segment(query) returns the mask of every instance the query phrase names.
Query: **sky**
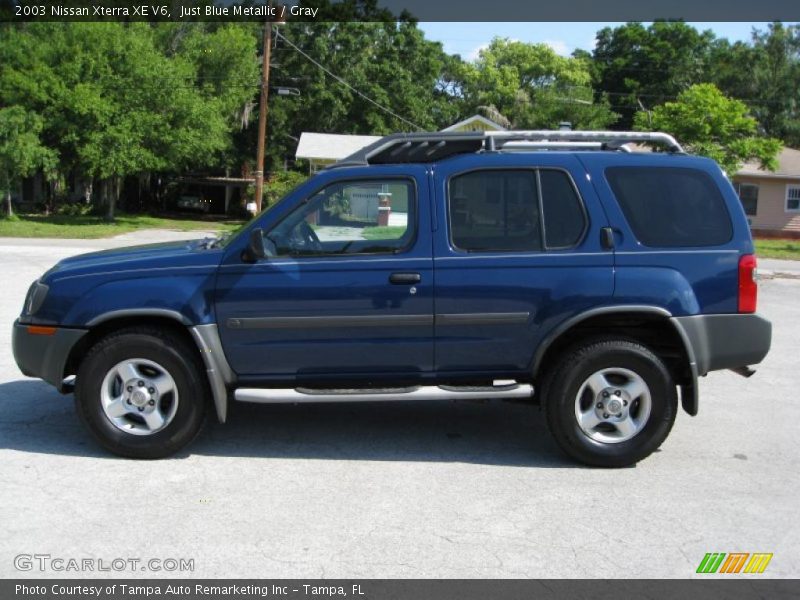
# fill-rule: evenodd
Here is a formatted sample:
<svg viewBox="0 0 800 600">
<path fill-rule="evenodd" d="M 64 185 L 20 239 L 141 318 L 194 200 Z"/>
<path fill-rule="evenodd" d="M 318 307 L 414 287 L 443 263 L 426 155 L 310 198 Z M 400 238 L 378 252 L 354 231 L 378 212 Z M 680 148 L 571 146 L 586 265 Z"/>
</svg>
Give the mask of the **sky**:
<svg viewBox="0 0 800 600">
<path fill-rule="evenodd" d="M 576 49 L 593 50 L 596 32 L 606 26 L 618 26 L 624 23 L 573 22 L 563 23 L 539 22 L 452 22 L 423 22 L 418 25 L 426 34 L 427 39 L 442 42 L 447 53 L 460 54 L 462 58 L 472 60 L 476 58 L 479 50 L 487 46 L 491 39 L 496 36 L 509 38 L 526 42 L 546 43 L 559 53 L 566 56 Z M 740 40 L 748 42 L 753 27 L 766 30 L 768 23 L 715 22 L 717 23 L 689 23 L 700 30 L 711 29 L 719 37 L 725 37 L 732 41 Z"/>
</svg>

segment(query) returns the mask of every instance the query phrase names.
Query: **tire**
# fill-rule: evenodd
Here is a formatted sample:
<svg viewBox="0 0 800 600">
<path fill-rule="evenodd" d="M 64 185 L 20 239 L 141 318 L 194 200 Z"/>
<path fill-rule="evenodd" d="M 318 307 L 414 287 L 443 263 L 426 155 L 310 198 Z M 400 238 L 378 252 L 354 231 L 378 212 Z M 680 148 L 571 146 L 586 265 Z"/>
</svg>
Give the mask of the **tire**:
<svg viewBox="0 0 800 600">
<path fill-rule="evenodd" d="M 180 336 L 149 327 L 135 327 L 118 331 L 102 339 L 92 347 L 79 367 L 75 391 L 76 409 L 82 421 L 96 440 L 110 452 L 127 458 L 154 459 L 170 456 L 188 444 L 200 433 L 205 422 L 209 397 L 208 384 L 203 377 L 204 371 L 196 351 Z"/>
<path fill-rule="evenodd" d="M 678 406 L 676 387 L 664 362 L 648 348 L 634 341 L 616 338 L 607 338 L 584 342 L 569 349 L 558 359 L 543 381 L 543 404 L 549 429 L 560 447 L 568 456 L 587 465 L 601 467 L 623 467 L 630 466 L 647 457 L 661 445 L 668 435 L 675 421 Z"/>
</svg>

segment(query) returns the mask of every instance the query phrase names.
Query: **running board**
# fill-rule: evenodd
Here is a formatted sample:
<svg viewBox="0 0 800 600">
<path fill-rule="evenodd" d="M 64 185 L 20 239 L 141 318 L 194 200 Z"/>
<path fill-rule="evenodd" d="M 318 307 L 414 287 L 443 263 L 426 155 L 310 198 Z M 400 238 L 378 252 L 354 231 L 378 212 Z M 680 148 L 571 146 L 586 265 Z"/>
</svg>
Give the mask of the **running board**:
<svg viewBox="0 0 800 600">
<path fill-rule="evenodd" d="M 523 384 L 503 382 L 499 385 L 491 386 L 426 386 L 403 388 L 369 389 L 311 389 L 307 388 L 285 389 L 259 388 L 241 388 L 234 391 L 234 398 L 238 401 L 257 403 L 305 403 L 350 402 L 403 401 L 413 400 L 420 401 L 463 399 L 524 399 L 533 397 L 534 388 L 529 384 Z"/>
</svg>

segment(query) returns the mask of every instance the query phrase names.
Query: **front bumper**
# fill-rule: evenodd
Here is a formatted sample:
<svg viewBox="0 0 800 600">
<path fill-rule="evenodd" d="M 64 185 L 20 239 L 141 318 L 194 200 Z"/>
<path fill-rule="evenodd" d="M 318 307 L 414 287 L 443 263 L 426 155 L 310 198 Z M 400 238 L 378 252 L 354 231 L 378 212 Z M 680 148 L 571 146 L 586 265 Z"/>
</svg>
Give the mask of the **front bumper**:
<svg viewBox="0 0 800 600">
<path fill-rule="evenodd" d="M 710 371 L 743 367 L 759 363 L 764 359 L 770 349 L 772 327 L 771 322 L 756 314 L 718 314 L 714 315 L 700 315 L 681 317 L 673 317 L 673 321 L 683 332 L 685 341 L 693 353 L 698 375 L 704 375 Z"/>
<path fill-rule="evenodd" d="M 24 375 L 42 379 L 61 390 L 65 372 L 65 366 L 71 351 L 75 345 L 88 331 L 80 329 L 57 328 L 50 334 L 32 333 L 29 325 L 15 321 L 12 336 L 12 348 L 15 361 Z"/>
</svg>

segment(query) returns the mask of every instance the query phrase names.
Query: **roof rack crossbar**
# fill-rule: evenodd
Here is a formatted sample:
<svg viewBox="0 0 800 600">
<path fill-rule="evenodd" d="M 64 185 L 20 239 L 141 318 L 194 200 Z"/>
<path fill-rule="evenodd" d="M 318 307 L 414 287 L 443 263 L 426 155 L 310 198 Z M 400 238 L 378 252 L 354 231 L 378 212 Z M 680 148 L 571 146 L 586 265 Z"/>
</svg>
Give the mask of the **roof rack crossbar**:
<svg viewBox="0 0 800 600">
<path fill-rule="evenodd" d="M 332 167 L 372 164 L 393 164 L 419 162 L 420 158 L 435 161 L 459 154 L 502 151 L 505 146 L 509 150 L 537 149 L 614 150 L 628 150 L 624 144 L 642 143 L 662 145 L 671 153 L 684 153 L 683 149 L 673 136 L 662 132 L 634 132 L 551 130 L 521 130 L 517 131 L 441 132 L 405 133 L 388 135 L 336 163 Z"/>
<path fill-rule="evenodd" d="M 662 132 L 626 132 L 604 131 L 538 130 L 529 130 L 527 131 L 511 131 L 485 132 L 486 137 L 494 140 L 495 149 L 500 149 L 507 143 L 513 141 L 544 141 L 555 142 L 559 141 L 578 142 L 602 142 L 609 148 L 616 149 L 627 143 L 650 143 L 663 145 L 672 152 L 682 153 L 683 149 L 673 136 Z"/>
</svg>

